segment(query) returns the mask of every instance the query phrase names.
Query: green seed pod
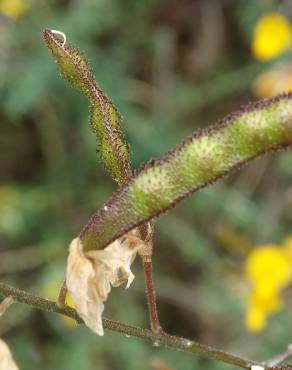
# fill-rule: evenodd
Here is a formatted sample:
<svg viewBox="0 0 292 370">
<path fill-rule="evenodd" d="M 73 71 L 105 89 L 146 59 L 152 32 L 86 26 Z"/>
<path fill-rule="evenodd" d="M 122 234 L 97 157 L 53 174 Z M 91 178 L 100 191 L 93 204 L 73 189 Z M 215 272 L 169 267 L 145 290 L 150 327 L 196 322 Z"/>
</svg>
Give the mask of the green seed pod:
<svg viewBox="0 0 292 370">
<path fill-rule="evenodd" d="M 251 104 L 239 111 L 228 116 L 217 124 L 209 128 L 195 133 L 161 159 L 156 161 L 152 161 L 145 165 L 130 179 L 129 183 L 120 189 L 90 220 L 81 232 L 80 236 L 85 250 L 104 248 L 109 243 L 129 230 L 166 212 L 192 193 L 216 181 L 234 170 L 238 169 L 246 163 L 268 152 L 290 147 L 292 143 L 292 93 L 281 95 L 275 98 Z"/>
<path fill-rule="evenodd" d="M 89 98 L 91 115 L 90 120 L 91 126 L 96 135 L 102 163 L 108 171 L 112 177 L 119 184 L 124 184 L 131 175 L 129 160 L 129 149 L 126 143 L 120 126 L 121 116 L 109 98 L 103 92 L 95 80 L 94 76 L 84 55 L 76 48 L 63 42 L 56 36 L 56 32 L 49 30 L 45 30 L 43 34 L 45 42 L 52 53 L 58 64 L 62 77 L 75 87 L 79 89 Z"/>
</svg>

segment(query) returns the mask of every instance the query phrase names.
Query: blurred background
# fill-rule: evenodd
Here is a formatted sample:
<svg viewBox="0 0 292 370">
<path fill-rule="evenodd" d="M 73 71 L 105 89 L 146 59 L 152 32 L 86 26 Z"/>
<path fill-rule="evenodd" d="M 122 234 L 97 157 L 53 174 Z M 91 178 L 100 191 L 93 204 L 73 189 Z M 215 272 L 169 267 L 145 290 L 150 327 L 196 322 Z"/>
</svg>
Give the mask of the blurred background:
<svg viewBox="0 0 292 370">
<path fill-rule="evenodd" d="M 131 149 L 133 169 L 151 158 L 158 158 L 196 129 L 210 125 L 249 101 L 272 96 L 281 91 L 292 89 L 292 5 L 291 1 L 253 0 L 57 0 L 0 0 L 0 280 L 55 300 L 65 273 L 68 243 L 76 236 L 91 214 L 107 200 L 117 188 L 97 160 L 95 138 L 88 125 L 88 105 L 86 99 L 60 78 L 56 65 L 42 41 L 42 29 L 47 27 L 63 31 L 69 40 L 88 56 L 100 86 L 112 99 L 124 117 L 123 128 Z M 292 266 L 292 229 L 292 154 L 288 152 L 262 158 L 213 186 L 197 193 L 156 223 L 154 258 L 154 274 L 161 322 L 166 331 L 212 345 L 237 354 L 259 360 L 265 360 L 286 349 L 291 340 Z M 0 321 L 0 335 L 10 346 L 20 369 L 69 370 L 118 369 L 137 370 L 226 369 L 227 365 L 180 352 L 154 347 L 143 341 L 108 332 L 102 338 L 60 316 L 37 311 L 22 305 L 14 305 Z M 132 267 L 137 278 L 127 293 L 121 288 L 113 290 L 106 304 L 105 317 L 148 328 L 148 317 L 142 267 L 138 257 Z"/>
</svg>

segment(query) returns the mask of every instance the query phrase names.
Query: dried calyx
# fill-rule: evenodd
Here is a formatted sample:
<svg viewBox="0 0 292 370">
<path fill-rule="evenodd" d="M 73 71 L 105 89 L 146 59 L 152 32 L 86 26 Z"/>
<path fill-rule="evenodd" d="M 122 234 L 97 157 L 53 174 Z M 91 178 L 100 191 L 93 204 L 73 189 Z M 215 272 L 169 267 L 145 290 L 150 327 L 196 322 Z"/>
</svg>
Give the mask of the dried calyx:
<svg viewBox="0 0 292 370">
<path fill-rule="evenodd" d="M 129 288 L 134 278 L 130 268 L 138 250 L 146 245 L 141 239 L 138 230 L 134 229 L 121 238 L 116 240 L 102 250 L 83 251 L 82 242 L 80 238 L 74 238 L 70 245 L 67 268 L 66 285 L 78 313 L 88 327 L 99 336 L 104 334 L 102 322 L 102 313 L 104 309 L 104 303 L 107 299 L 112 287 L 117 287 L 126 282 L 126 288 Z"/>
</svg>

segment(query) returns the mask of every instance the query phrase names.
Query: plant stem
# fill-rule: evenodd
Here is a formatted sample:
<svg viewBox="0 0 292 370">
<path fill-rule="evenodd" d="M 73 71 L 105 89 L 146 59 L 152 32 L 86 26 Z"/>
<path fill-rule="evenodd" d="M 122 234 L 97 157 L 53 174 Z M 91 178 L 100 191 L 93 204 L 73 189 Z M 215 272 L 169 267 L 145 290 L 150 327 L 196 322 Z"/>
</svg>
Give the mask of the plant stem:
<svg viewBox="0 0 292 370">
<path fill-rule="evenodd" d="M 152 261 L 144 261 L 143 259 L 143 264 L 145 279 L 146 286 L 147 298 L 149 313 L 151 329 L 155 334 L 159 334 L 162 330 L 159 320 L 157 307 L 156 300 L 155 288 L 154 287 L 152 269 Z"/>
<path fill-rule="evenodd" d="M 154 231 L 153 226 L 149 222 L 140 226 L 139 229 L 141 238 L 144 242 L 144 247 L 138 251 L 142 261 L 144 272 L 146 287 L 146 292 L 150 323 L 150 327 L 154 334 L 158 334 L 162 332 L 162 328 L 160 324 L 159 319 L 156 301 L 156 297 L 153 278 L 152 260 L 153 242 L 153 237 Z"/>
<path fill-rule="evenodd" d="M 287 350 L 287 351 L 276 356 L 270 360 L 265 363 L 269 368 L 275 368 L 282 364 L 284 362 L 292 358 L 292 346 L 290 343 L 287 349 Z"/>
<path fill-rule="evenodd" d="M 197 342 L 170 335 L 164 332 L 156 334 L 151 331 L 146 329 L 125 324 L 115 321 L 107 319 L 103 319 L 103 324 L 105 328 L 109 330 L 144 339 L 151 342 L 156 346 L 160 346 L 172 348 L 176 350 L 180 350 L 194 354 L 199 355 L 233 365 L 246 369 L 250 369 L 252 365 L 262 365 L 258 362 L 252 361 L 217 349 Z M 11 286 L 4 283 L 0 283 L 0 295 L 5 297 L 10 296 L 17 302 L 26 304 L 40 310 L 58 313 L 74 319 L 79 323 L 83 323 L 75 310 L 67 306 L 59 307 L 56 303 Z"/>
<path fill-rule="evenodd" d="M 66 305 L 67 288 L 66 283 L 66 279 L 64 279 L 64 280 L 58 294 L 57 301 L 58 306 L 60 306 L 61 307 Z"/>
</svg>

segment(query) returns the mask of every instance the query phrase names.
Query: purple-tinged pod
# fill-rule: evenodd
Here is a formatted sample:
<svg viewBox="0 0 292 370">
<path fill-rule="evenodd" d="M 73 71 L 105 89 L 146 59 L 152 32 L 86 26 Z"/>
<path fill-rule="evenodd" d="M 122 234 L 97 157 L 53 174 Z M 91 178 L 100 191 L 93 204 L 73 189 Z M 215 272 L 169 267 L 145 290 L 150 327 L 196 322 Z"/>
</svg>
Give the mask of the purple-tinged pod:
<svg viewBox="0 0 292 370">
<path fill-rule="evenodd" d="M 134 174 L 130 181 L 117 192 L 112 197 L 98 212 L 93 215 L 80 234 L 84 250 L 101 249 L 126 232 L 143 223 L 159 216 L 178 204 L 182 200 L 196 191 L 213 183 L 231 172 L 240 168 L 248 162 L 266 153 L 291 147 L 292 143 L 292 93 L 280 95 L 272 99 L 260 101 L 254 104 L 250 104 L 239 111 L 230 115 L 215 125 L 203 130 L 196 132 L 159 160 L 151 161 Z"/>
</svg>

